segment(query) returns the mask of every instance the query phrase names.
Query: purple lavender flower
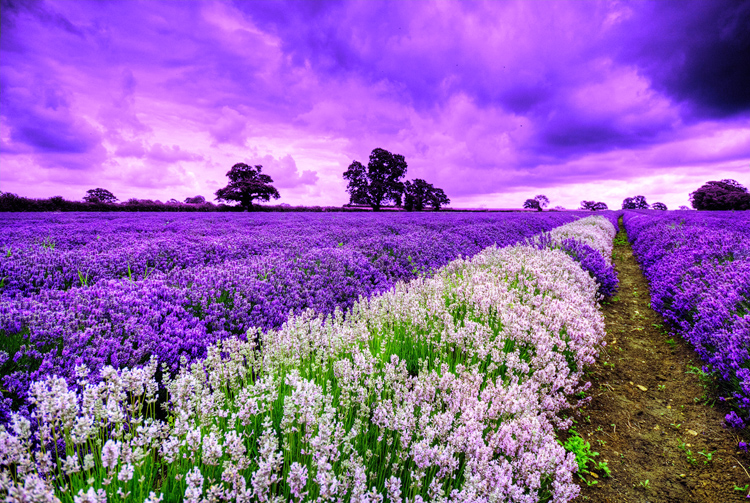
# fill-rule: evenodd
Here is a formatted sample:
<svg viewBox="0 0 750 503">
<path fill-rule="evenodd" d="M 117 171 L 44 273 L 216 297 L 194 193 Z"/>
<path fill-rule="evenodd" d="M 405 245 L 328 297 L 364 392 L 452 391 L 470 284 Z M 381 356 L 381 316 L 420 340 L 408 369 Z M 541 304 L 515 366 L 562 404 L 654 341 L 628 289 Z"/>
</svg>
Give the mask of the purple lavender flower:
<svg viewBox="0 0 750 503">
<path fill-rule="evenodd" d="M 650 284 L 652 307 L 663 316 L 673 330 L 691 343 L 709 368 L 733 390 L 733 397 L 740 410 L 728 416 L 727 423 L 741 425 L 750 411 L 750 289 L 750 219 L 745 212 L 682 212 L 666 215 L 662 212 L 625 211 L 623 220 L 637 258 Z"/>
<path fill-rule="evenodd" d="M 738 416 L 735 411 L 732 411 L 724 417 L 726 421 L 729 426 L 739 429 L 744 427 L 744 422 L 742 418 Z"/>
</svg>

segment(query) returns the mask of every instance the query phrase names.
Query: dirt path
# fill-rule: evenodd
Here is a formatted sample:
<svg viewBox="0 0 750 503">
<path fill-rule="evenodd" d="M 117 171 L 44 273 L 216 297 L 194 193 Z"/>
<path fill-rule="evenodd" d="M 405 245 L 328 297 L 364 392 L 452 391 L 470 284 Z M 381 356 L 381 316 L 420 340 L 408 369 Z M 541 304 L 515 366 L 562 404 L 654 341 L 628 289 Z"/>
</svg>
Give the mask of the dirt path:
<svg viewBox="0 0 750 503">
<path fill-rule="evenodd" d="M 600 469 L 585 478 L 598 483 L 589 487 L 581 480 L 582 494 L 576 501 L 613 502 L 716 502 L 747 501 L 748 488 L 738 492 L 735 487 L 750 484 L 750 456 L 738 449 L 739 435 L 724 426 L 723 416 L 730 411 L 719 401 L 712 407 L 713 386 L 704 387 L 700 374 L 686 373 L 692 368 L 701 366 L 698 355 L 680 338 L 672 339 L 662 330 L 662 318 L 651 309 L 648 284 L 635 259 L 621 227 L 615 247 L 615 262 L 620 281 L 620 290 L 615 298 L 604 306 L 608 345 L 590 372 L 592 401 L 581 410 L 575 426 L 585 440 L 591 443 L 591 449 L 600 453 L 596 460 L 608 462 L 612 477 L 606 478 Z"/>
</svg>

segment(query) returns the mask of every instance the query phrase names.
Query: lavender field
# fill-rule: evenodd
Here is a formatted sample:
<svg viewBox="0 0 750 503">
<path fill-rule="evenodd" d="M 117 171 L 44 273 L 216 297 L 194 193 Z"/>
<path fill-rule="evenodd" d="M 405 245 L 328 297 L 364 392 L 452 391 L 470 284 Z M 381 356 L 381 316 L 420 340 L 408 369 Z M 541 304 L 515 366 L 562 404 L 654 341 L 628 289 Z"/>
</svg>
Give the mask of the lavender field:
<svg viewBox="0 0 750 503">
<path fill-rule="evenodd" d="M 1 328 L 3 335 L 2 371 L 6 429 L 1 434 L 2 486 L 17 499 L 34 494 L 50 501 L 171 501 L 374 500 L 528 501 L 573 499 L 579 489 L 572 481 L 577 459 L 555 441 L 555 429 L 571 424 L 557 416 L 589 385 L 581 381 L 585 366 L 594 362 L 604 334 L 597 302 L 617 285 L 610 259 L 615 228 L 610 219 L 565 213 L 480 215 L 472 214 L 388 215 L 346 214 L 138 216 L 104 215 L 15 215 L 3 221 Z"/>
<path fill-rule="evenodd" d="M 343 214 L 320 215 L 176 216 L 66 215 L 47 217 L 20 214 L 3 221 L 0 266 L 0 330 L 4 334 L 3 393 L 23 405 L 30 382 L 54 373 L 74 384 L 76 365 L 88 365 L 94 378 L 106 364 L 117 368 L 144 365 L 153 354 L 174 373 L 184 357 L 188 363 L 204 356 L 208 344 L 234 335 L 243 338 L 249 328 L 278 329 L 289 316 L 310 309 L 323 315 L 350 308 L 359 297 L 366 298 L 438 268 L 459 257 L 471 257 L 489 245 L 507 246 L 576 218 L 570 214 L 472 216 L 450 215 L 422 216 Z"/>
<path fill-rule="evenodd" d="M 745 428 L 750 410 L 750 219 L 745 212 L 679 212 L 671 213 L 626 211 L 623 218 L 624 225 L 633 244 L 633 249 L 650 284 L 653 309 L 662 315 L 672 331 L 684 338 L 694 347 L 703 361 L 703 373 L 720 377 L 725 399 L 737 409 L 726 416 L 727 422 L 736 428 Z"/>
</svg>

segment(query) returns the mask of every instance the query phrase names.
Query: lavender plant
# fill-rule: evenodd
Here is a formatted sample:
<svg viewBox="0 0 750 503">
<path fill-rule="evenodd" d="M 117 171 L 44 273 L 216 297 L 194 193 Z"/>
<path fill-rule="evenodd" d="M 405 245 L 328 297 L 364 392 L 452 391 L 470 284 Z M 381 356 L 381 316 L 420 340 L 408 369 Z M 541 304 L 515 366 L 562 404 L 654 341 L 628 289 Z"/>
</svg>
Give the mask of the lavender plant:
<svg viewBox="0 0 750 503">
<path fill-rule="evenodd" d="M 745 427 L 750 411 L 750 304 L 750 219 L 744 212 L 700 212 L 672 214 L 626 211 L 623 220 L 635 253 L 650 283 L 653 308 L 665 318 L 673 330 L 692 344 L 706 364 L 705 370 L 721 377 L 729 395 L 727 399 L 738 408 L 727 416 L 727 423 L 734 427 Z"/>
<path fill-rule="evenodd" d="M 611 258 L 614 238 L 617 232 L 617 226 L 612 224 L 612 220 L 599 217 L 588 217 L 572 223 L 566 224 L 528 240 L 526 242 L 538 248 L 555 248 L 560 249 L 569 255 L 581 265 L 597 282 L 599 286 L 599 294 L 604 297 L 610 297 L 616 293 L 619 283 Z"/>
</svg>

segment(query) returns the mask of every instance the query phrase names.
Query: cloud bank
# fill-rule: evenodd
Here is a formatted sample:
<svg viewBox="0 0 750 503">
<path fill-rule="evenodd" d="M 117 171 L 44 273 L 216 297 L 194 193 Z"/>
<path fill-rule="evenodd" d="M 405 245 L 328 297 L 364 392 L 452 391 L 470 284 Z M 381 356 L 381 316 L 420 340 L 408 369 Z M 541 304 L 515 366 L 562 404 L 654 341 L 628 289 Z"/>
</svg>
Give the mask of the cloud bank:
<svg viewBox="0 0 750 503">
<path fill-rule="evenodd" d="M 283 203 L 340 205 L 348 201 L 342 174 L 352 160 L 364 161 L 376 146 L 406 156 L 409 178 L 424 178 L 445 190 L 456 207 L 516 207 L 537 193 L 546 193 L 555 205 L 575 207 L 581 199 L 601 199 L 613 207 L 636 192 L 674 207 L 687 202 L 687 194 L 709 179 L 733 178 L 749 186 L 750 156 L 750 3 L 729 1 L 645 2 L 240 2 L 20 2 L 4 0 L 0 52 L 0 189 L 38 198 L 58 194 L 77 200 L 92 186 L 108 187 L 121 199 L 136 197 L 166 200 L 202 194 L 208 197 L 226 182 L 225 174 L 236 161 L 262 165 L 280 190 Z"/>
</svg>

